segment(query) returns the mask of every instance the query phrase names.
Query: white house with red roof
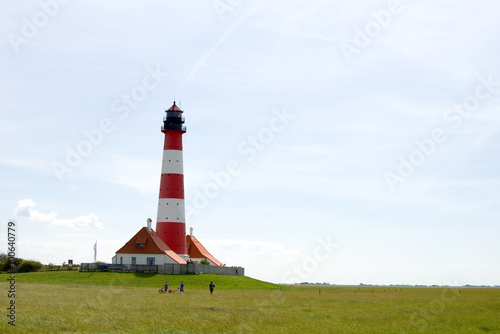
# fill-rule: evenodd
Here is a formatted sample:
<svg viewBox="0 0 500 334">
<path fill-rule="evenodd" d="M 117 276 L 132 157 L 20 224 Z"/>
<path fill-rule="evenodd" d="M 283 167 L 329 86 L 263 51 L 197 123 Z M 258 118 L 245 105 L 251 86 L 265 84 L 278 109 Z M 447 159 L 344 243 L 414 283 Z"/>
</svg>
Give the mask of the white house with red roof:
<svg viewBox="0 0 500 334">
<path fill-rule="evenodd" d="M 112 260 L 112 264 L 133 265 L 153 265 L 176 264 L 186 264 L 187 262 L 172 250 L 166 244 L 151 227 L 151 220 L 148 218 L 148 226 L 142 228 L 122 247 L 118 250 Z M 190 262 L 197 263 L 205 259 L 212 265 L 217 266 L 225 266 L 222 263 L 209 253 L 206 249 L 192 234 L 192 227 L 191 234 L 186 236 L 187 252 Z"/>
<path fill-rule="evenodd" d="M 186 261 L 184 260 L 167 246 L 164 241 L 162 241 L 155 231 L 152 230 L 150 226 L 142 228 L 122 247 L 116 252 L 116 254 L 112 259 L 112 264 L 117 264 L 132 265 L 136 264 L 147 265 L 160 265 L 173 263 L 182 264 L 186 264 Z"/>
</svg>

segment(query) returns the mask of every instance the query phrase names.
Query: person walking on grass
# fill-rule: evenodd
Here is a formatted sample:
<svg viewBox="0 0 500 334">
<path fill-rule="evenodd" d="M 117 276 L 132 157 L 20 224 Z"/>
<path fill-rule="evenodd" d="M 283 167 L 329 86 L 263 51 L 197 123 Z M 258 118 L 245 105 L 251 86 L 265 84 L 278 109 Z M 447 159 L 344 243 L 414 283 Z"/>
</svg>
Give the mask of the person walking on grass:
<svg viewBox="0 0 500 334">
<path fill-rule="evenodd" d="M 164 285 L 164 292 L 167 293 L 168 293 L 169 289 L 169 285 L 167 281 L 166 281 Z"/>
<path fill-rule="evenodd" d="M 213 283 L 213 282 L 212 280 L 209 286 L 211 295 L 213 292 L 213 290 L 215 286 Z"/>
</svg>

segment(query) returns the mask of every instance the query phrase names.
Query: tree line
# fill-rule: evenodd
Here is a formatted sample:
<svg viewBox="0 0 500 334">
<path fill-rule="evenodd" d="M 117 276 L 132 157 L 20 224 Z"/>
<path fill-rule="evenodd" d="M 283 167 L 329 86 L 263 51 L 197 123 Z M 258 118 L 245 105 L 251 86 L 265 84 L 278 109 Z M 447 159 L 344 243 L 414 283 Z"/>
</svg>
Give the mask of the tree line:
<svg viewBox="0 0 500 334">
<path fill-rule="evenodd" d="M 5 272 L 33 272 L 41 270 L 43 267 L 42 263 L 32 260 L 27 260 L 20 258 L 10 258 L 6 253 L 0 253 L 0 271 Z"/>
</svg>

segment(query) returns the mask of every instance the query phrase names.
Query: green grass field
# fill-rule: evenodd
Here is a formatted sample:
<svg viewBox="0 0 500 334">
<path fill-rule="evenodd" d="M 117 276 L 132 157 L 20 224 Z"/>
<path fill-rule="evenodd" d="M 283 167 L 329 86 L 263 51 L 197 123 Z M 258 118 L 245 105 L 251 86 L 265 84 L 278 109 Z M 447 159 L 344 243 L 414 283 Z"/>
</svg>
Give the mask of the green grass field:
<svg viewBox="0 0 500 334">
<path fill-rule="evenodd" d="M 122 273 L 53 272 L 16 274 L 16 327 L 8 325 L 7 308 L 9 304 L 7 274 L 0 274 L 0 302 L 4 313 L 1 327 L 5 332 L 20 333 L 269 333 L 500 333 L 500 289 L 474 288 L 424 288 L 312 286 L 283 287 L 245 277 L 210 275 L 165 275 Z M 173 288 L 183 280 L 186 285 L 186 293 L 159 294 L 158 290 L 167 279 Z M 216 286 L 213 296 L 209 294 L 208 285 L 212 279 Z"/>
</svg>

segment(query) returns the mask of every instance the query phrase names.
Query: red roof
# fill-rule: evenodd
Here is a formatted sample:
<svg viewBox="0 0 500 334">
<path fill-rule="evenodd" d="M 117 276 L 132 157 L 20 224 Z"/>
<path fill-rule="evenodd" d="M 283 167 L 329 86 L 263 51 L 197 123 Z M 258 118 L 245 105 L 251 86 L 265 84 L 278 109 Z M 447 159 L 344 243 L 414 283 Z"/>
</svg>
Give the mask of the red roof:
<svg viewBox="0 0 500 334">
<path fill-rule="evenodd" d="M 223 266 L 223 264 L 212 256 L 206 249 L 193 235 L 192 239 L 191 236 L 187 234 L 186 238 L 186 242 L 188 251 L 189 258 L 205 258 L 217 266 Z"/>
<path fill-rule="evenodd" d="M 182 111 L 178 106 L 177 108 L 176 103 L 174 100 L 173 105 L 166 111 L 179 111 L 183 112 Z"/>
<path fill-rule="evenodd" d="M 139 232 L 130 239 L 123 247 L 119 249 L 116 253 L 139 254 L 165 254 L 171 258 L 176 262 L 180 264 L 185 264 L 186 262 L 165 244 L 165 242 L 161 240 L 157 233 L 152 230 L 148 230 L 145 226 Z"/>
</svg>

